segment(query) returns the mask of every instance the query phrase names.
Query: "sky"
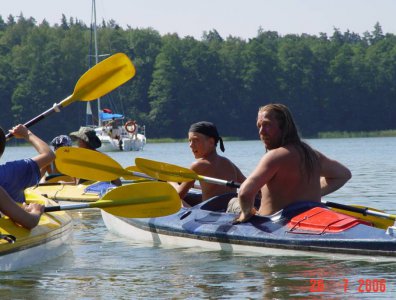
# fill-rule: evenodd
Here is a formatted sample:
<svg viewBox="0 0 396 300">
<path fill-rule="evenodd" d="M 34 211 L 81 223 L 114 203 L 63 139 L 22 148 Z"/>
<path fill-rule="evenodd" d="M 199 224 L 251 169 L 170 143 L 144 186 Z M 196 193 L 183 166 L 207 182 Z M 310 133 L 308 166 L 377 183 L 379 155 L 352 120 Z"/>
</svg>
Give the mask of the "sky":
<svg viewBox="0 0 396 300">
<path fill-rule="evenodd" d="M 96 0 L 96 6 L 97 22 L 115 20 L 117 24 L 124 28 L 128 25 L 134 28 L 145 28 L 150 27 L 158 31 L 163 35 L 169 33 L 178 33 L 179 37 L 192 36 L 200 40 L 204 31 L 217 30 L 222 37 L 235 36 L 247 39 L 255 37 L 260 27 L 265 31 L 277 31 L 280 35 L 305 33 L 315 35 L 323 32 L 331 36 L 335 27 L 343 33 L 348 30 L 361 35 L 367 31 L 372 32 L 375 24 L 379 22 L 384 33 L 396 33 L 396 0 L 139 0 Z M 6 22 L 8 15 L 18 16 L 22 13 L 25 18 L 33 17 L 39 24 L 45 19 L 52 25 L 59 24 L 63 13 L 68 18 L 72 17 L 80 20 L 89 25 L 91 21 L 91 0 L 0 0 L 0 14 Z"/>
</svg>

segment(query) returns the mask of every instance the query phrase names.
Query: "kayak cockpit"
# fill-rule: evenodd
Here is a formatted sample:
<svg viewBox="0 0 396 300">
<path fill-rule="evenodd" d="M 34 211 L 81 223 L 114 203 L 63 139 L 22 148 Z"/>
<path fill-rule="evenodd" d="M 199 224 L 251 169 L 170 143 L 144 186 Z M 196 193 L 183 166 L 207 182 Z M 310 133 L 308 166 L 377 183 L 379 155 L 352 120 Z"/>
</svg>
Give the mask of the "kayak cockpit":
<svg viewBox="0 0 396 300">
<path fill-rule="evenodd" d="M 348 215 L 331 210 L 322 203 L 306 201 L 294 203 L 271 215 L 265 216 L 253 216 L 249 223 L 257 225 L 270 222 L 285 226 L 286 233 L 295 234 L 319 234 L 343 232 L 360 224 L 372 226 L 371 223 Z M 194 209 L 212 213 L 206 214 L 206 219 L 210 216 L 214 217 L 214 213 L 224 214 L 226 212 L 228 203 L 232 198 L 238 196 L 235 192 L 214 197 L 194 207 Z M 255 207 L 259 207 L 260 203 L 260 199 L 256 199 L 255 203 Z"/>
</svg>

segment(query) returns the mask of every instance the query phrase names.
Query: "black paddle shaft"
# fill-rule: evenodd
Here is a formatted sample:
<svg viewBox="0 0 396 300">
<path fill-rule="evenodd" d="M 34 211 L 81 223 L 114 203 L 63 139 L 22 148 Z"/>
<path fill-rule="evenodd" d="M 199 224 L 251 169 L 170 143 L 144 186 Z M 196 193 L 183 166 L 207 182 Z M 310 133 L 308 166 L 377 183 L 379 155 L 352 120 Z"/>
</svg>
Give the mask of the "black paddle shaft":
<svg viewBox="0 0 396 300">
<path fill-rule="evenodd" d="M 37 123 L 46 117 L 54 112 L 59 112 L 61 107 L 60 105 L 56 104 L 54 104 L 54 106 L 27 122 L 24 125 L 28 128 Z M 11 133 L 7 133 L 6 135 L 6 139 L 7 141 L 13 137 L 14 135 Z"/>
<path fill-rule="evenodd" d="M 350 206 L 342 204 L 331 202 L 326 202 L 325 205 L 331 207 L 345 210 L 353 212 L 359 213 L 365 216 L 367 215 L 368 208 L 357 208 L 359 207 Z"/>
</svg>

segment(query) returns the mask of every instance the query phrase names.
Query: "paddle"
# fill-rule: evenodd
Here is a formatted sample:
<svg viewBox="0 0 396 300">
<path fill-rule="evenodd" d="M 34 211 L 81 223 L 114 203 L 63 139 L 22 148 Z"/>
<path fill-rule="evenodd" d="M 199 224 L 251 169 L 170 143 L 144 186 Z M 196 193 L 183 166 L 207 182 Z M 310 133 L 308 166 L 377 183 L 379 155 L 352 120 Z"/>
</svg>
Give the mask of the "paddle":
<svg viewBox="0 0 396 300">
<path fill-rule="evenodd" d="M 351 205 L 346 205 L 327 201 L 324 204 L 329 207 L 334 208 L 334 210 L 371 222 L 377 228 L 387 229 L 388 227 L 393 225 L 396 220 L 396 215 L 389 214 L 379 210 L 373 208 L 355 205 L 349 206 Z M 348 213 L 344 212 L 347 211 Z"/>
<path fill-rule="evenodd" d="M 182 182 L 186 182 L 194 180 L 201 180 L 206 182 L 215 184 L 224 185 L 235 188 L 239 188 L 240 184 L 233 181 L 228 181 L 220 179 L 204 176 L 196 174 L 193 170 L 175 165 L 151 160 L 142 158 L 136 158 L 135 161 L 136 166 L 143 172 L 147 174 L 152 177 L 156 178 L 163 181 Z"/>
<path fill-rule="evenodd" d="M 57 168 L 61 173 L 74 177 L 97 181 L 111 181 L 121 177 L 126 179 L 133 180 L 137 177 L 152 180 L 153 178 L 143 173 L 126 170 L 116 161 L 107 155 L 100 152 L 82 148 L 70 147 L 60 147 L 55 151 L 56 157 L 55 163 Z"/>
<path fill-rule="evenodd" d="M 133 218 L 145 218 L 165 216 L 177 212 L 180 208 L 181 205 L 179 196 L 172 186 L 163 182 L 144 182 L 138 184 L 121 186 L 109 191 L 99 201 L 88 203 L 81 203 L 70 205 L 64 205 L 45 207 L 45 212 L 49 212 L 80 209 L 89 208 L 100 208 L 111 214 L 122 217 Z"/>
<path fill-rule="evenodd" d="M 69 96 L 57 104 L 55 103 L 53 107 L 32 119 L 24 124 L 27 128 L 35 124 L 54 112 L 59 112 L 61 108 L 65 107 L 77 100 L 90 101 L 98 98 L 108 93 L 127 81 L 135 75 L 135 69 L 132 63 L 126 55 L 121 53 L 117 53 L 97 64 L 83 74 L 76 84 L 73 94 Z M 5 138 L 9 140 L 14 134 L 8 133 Z"/>
</svg>

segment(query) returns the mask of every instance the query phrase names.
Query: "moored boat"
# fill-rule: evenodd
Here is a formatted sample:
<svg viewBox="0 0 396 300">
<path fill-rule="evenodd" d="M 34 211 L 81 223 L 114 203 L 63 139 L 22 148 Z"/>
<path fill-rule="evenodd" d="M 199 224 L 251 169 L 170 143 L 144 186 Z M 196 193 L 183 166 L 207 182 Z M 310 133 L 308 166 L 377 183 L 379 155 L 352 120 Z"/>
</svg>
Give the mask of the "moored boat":
<svg viewBox="0 0 396 300">
<path fill-rule="evenodd" d="M 393 233 L 396 227 L 391 226 L 386 230 L 374 227 L 366 221 L 331 210 L 321 203 L 307 202 L 296 203 L 271 216 L 254 216 L 247 223 L 233 224 L 236 215 L 225 212 L 228 201 L 233 195 L 222 195 L 208 200 L 191 208 L 183 208 L 175 214 L 169 216 L 147 219 L 138 219 L 120 218 L 101 212 L 104 222 L 109 231 L 139 241 L 170 246 L 191 247 L 201 247 L 222 250 L 252 252 L 267 254 L 296 255 L 349 254 L 374 257 L 381 256 L 391 256 L 396 257 L 396 237 Z"/>
<path fill-rule="evenodd" d="M 98 127 L 94 127 L 96 134 L 100 140 L 102 145 L 98 150 L 103 152 L 122 151 L 138 151 L 142 150 L 146 144 L 145 126 L 139 126 L 136 121 L 130 120 L 123 123 L 124 116 L 120 114 L 116 114 L 103 112 L 100 112 L 99 119 L 102 124 Z"/>
<path fill-rule="evenodd" d="M 38 225 L 30 231 L 17 225 L 7 217 L 3 216 L 0 219 L 0 271 L 12 271 L 24 268 L 34 264 L 39 264 L 43 262 L 62 255 L 67 249 L 67 244 L 71 236 L 72 230 L 72 218 L 65 212 L 60 211 L 58 212 L 44 213 L 41 217 Z M 52 201 L 32 192 L 25 192 L 26 196 L 27 202 L 38 202 L 47 206 L 55 205 L 56 204 Z"/>
</svg>

